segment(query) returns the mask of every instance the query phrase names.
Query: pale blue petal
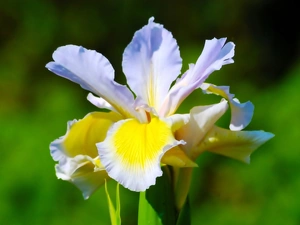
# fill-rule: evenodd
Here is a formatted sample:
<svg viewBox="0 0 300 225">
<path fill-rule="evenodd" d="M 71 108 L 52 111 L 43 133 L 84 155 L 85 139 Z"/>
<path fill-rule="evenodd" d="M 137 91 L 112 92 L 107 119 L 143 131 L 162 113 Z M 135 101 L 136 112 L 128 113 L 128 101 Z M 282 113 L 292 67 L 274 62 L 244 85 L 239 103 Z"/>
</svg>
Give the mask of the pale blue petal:
<svg viewBox="0 0 300 225">
<path fill-rule="evenodd" d="M 244 129 L 251 121 L 253 116 L 254 109 L 254 105 L 249 101 L 242 103 L 239 102 L 238 99 L 234 98 L 235 99 L 230 100 L 231 113 L 230 130 L 234 130 L 235 131 Z"/>
<path fill-rule="evenodd" d="M 124 73 L 126 75 L 127 81 L 130 87 L 136 95 L 141 97 L 150 107 L 153 107 L 158 110 L 164 98 L 167 94 L 171 84 L 177 77 L 180 73 L 182 61 L 177 43 L 170 32 L 164 29 L 162 25 L 153 22 L 154 18 L 153 17 L 149 19 L 149 23 L 140 30 L 136 32 L 130 44 L 126 48 L 123 55 L 123 60 L 122 64 Z"/>
<path fill-rule="evenodd" d="M 127 87 L 119 84 L 114 81 L 114 70 L 110 63 L 103 55 L 92 50 L 88 50 L 82 47 L 73 45 L 66 45 L 68 46 L 59 47 L 53 54 L 54 62 L 49 62 L 46 66 L 49 70 L 63 77 L 81 85 L 81 87 L 94 93 L 106 100 L 110 104 L 120 113 L 125 116 L 132 116 L 136 113 L 132 107 L 134 100 L 133 95 Z"/>
<path fill-rule="evenodd" d="M 212 84 L 204 83 L 201 87 L 205 92 L 209 94 L 211 93 L 222 96 L 228 100 L 231 108 L 231 114 L 230 129 L 236 131 L 244 129 L 251 121 L 253 116 L 254 109 L 254 105 L 249 101 L 244 103 L 240 103 L 238 99 L 234 98 L 234 94 L 229 93 L 229 86 L 217 86 Z"/>
<path fill-rule="evenodd" d="M 159 115 L 164 116 L 170 115 L 175 112 L 183 100 L 204 82 L 207 78 L 213 71 L 221 69 L 222 66 L 228 64 L 233 63 L 234 49 L 235 45 L 231 41 L 225 44 L 226 38 L 217 39 L 215 38 L 211 40 L 206 40 L 204 48 L 202 52 L 195 65 L 191 64 L 189 69 L 181 78 L 177 80 L 175 84 L 171 89 L 164 101 L 162 106 L 159 112 Z"/>
<path fill-rule="evenodd" d="M 235 45 L 231 42 L 229 42 L 225 44 L 226 40 L 226 38 L 217 39 L 215 38 L 211 40 L 206 40 L 203 51 L 202 52 L 196 63 L 194 68 L 190 76 L 194 80 L 198 82 L 200 82 L 199 85 L 204 82 L 209 75 L 214 71 L 216 70 L 220 70 L 223 65 L 227 65 L 228 64 L 233 63 L 234 49 Z"/>
</svg>

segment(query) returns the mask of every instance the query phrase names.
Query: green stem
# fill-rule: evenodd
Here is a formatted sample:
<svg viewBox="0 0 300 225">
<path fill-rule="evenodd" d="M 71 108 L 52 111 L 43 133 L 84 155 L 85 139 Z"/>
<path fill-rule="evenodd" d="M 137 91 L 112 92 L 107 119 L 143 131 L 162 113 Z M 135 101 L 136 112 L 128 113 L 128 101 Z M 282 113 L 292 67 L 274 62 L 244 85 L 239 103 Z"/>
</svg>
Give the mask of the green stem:
<svg viewBox="0 0 300 225">
<path fill-rule="evenodd" d="M 178 217 L 175 206 L 174 201 L 174 194 L 170 177 L 170 172 L 168 166 L 162 167 L 163 172 L 163 176 L 157 178 L 155 185 L 150 187 L 146 192 L 142 192 L 140 193 L 138 225 L 175 225 Z"/>
<path fill-rule="evenodd" d="M 157 178 L 155 185 L 150 187 L 146 192 L 140 192 L 139 212 L 138 225 L 191 225 L 190 210 L 190 206 L 187 197 L 191 180 L 192 168 L 172 168 L 175 170 L 170 172 L 170 168 L 166 166 L 162 167 L 163 172 L 163 176 Z M 174 188 L 175 186 L 176 193 L 174 193 Z"/>
<path fill-rule="evenodd" d="M 186 200 L 188 195 L 191 182 L 193 168 L 180 168 L 178 172 L 175 187 L 175 204 L 178 211 L 179 213 L 182 208 Z"/>
</svg>

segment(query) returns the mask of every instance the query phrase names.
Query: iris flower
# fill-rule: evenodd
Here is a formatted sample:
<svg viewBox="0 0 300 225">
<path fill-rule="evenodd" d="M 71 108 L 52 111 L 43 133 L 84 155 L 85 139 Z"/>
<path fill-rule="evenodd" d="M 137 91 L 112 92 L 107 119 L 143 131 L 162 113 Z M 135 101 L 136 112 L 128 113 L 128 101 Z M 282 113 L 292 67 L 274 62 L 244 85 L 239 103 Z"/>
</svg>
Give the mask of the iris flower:
<svg viewBox="0 0 300 225">
<path fill-rule="evenodd" d="M 154 22 L 153 16 L 144 27 L 136 32 L 132 40 L 126 48 L 123 54 L 122 67 L 127 80 L 127 85 L 121 85 L 114 81 L 114 69 L 106 57 L 93 50 L 89 50 L 80 46 L 70 45 L 59 47 L 53 54 L 53 62 L 49 62 L 46 66 L 51 72 L 74 82 L 90 92 L 87 97 L 90 102 L 99 108 L 109 110 L 89 113 L 82 119 L 68 122 L 66 134 L 50 144 L 50 149 L 53 159 L 58 162 L 55 167 L 58 178 L 72 182 L 83 192 L 83 196 L 87 198 L 104 183 L 105 179 L 111 178 L 130 190 L 139 192 L 147 189 L 156 182 L 156 178 L 162 175 L 161 165 L 170 165 L 177 168 L 197 166 L 195 159 L 204 151 L 209 151 L 249 163 L 250 154 L 274 135 L 261 131 L 240 131 L 251 122 L 254 107 L 251 102 L 241 103 L 229 91 L 229 87 L 203 83 L 213 71 L 218 70 L 224 65 L 233 63 L 234 50 L 235 46 L 233 42 L 226 42 L 226 38 L 214 39 L 206 41 L 202 52 L 195 64 L 190 64 L 188 70 L 180 76 L 182 61 L 177 43 L 170 32 L 161 25 Z M 197 88 L 202 88 L 205 93 L 213 93 L 222 97 L 219 103 L 211 105 L 194 107 L 187 114 L 176 114 L 178 107 Z M 230 130 L 214 125 L 230 106 L 231 112 Z M 194 99 L 197 104 L 199 99 Z"/>
</svg>

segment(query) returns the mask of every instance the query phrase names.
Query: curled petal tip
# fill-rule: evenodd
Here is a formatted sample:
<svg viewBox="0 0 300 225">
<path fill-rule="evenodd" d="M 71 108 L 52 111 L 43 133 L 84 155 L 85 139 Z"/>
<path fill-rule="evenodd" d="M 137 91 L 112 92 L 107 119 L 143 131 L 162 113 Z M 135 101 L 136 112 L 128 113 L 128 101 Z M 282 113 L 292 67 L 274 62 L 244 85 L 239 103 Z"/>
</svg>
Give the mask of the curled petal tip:
<svg viewBox="0 0 300 225">
<path fill-rule="evenodd" d="M 234 99 L 230 102 L 232 113 L 232 114 L 230 125 L 230 130 L 236 131 L 241 130 L 248 126 L 252 119 L 254 110 L 254 106 L 250 101 L 243 103 L 238 103 L 240 102 L 236 99 Z"/>
<path fill-rule="evenodd" d="M 155 21 L 153 20 L 155 19 L 153 16 L 149 18 L 148 22 L 149 24 Z"/>
</svg>

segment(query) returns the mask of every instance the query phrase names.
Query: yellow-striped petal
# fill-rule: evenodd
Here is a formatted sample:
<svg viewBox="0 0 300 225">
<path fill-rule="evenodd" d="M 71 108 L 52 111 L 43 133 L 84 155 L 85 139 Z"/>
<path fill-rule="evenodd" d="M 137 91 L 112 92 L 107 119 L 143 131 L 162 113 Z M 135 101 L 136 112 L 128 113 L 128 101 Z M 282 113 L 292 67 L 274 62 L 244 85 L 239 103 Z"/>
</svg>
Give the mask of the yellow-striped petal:
<svg viewBox="0 0 300 225">
<path fill-rule="evenodd" d="M 119 114 L 111 112 L 109 113 L 98 112 L 96 113 L 91 113 L 81 120 L 77 121 L 75 120 L 68 123 L 68 129 L 66 135 L 54 141 L 50 145 L 50 149 L 53 159 L 59 163 L 55 166 L 57 178 L 71 182 L 81 190 L 85 199 L 89 197 L 94 192 L 104 183 L 104 179 L 109 178 L 99 159 L 98 152 L 97 153 L 96 143 L 103 141 L 110 126 L 121 118 Z"/>
<path fill-rule="evenodd" d="M 123 120 L 116 123 L 112 126 L 108 132 L 106 139 L 102 142 L 97 144 L 100 159 L 109 176 L 117 181 L 125 187 L 133 191 L 145 191 L 150 185 L 154 185 L 156 178 L 162 175 L 160 164 L 161 159 L 165 152 L 173 147 L 185 143 L 182 141 L 178 141 L 174 138 L 172 130 L 172 124 L 155 117 L 147 124 L 142 124 L 134 119 Z"/>
</svg>

